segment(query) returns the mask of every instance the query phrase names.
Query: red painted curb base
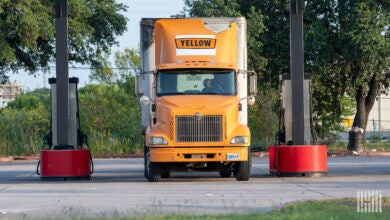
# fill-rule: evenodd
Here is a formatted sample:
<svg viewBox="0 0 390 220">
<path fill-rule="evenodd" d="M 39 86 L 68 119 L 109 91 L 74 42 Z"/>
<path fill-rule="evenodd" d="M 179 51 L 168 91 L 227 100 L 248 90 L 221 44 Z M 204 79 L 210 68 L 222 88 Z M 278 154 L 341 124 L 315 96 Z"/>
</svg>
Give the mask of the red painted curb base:
<svg viewBox="0 0 390 220">
<path fill-rule="evenodd" d="M 269 167 L 271 175 L 280 176 L 322 176 L 327 175 L 327 149 L 326 145 L 282 145 L 278 146 L 269 146 Z"/>
<path fill-rule="evenodd" d="M 91 172 L 91 164 L 90 149 L 79 149 L 77 150 L 41 150 L 40 165 L 40 173 L 41 179 L 66 179 L 70 178 L 77 179 L 90 178 Z"/>
</svg>

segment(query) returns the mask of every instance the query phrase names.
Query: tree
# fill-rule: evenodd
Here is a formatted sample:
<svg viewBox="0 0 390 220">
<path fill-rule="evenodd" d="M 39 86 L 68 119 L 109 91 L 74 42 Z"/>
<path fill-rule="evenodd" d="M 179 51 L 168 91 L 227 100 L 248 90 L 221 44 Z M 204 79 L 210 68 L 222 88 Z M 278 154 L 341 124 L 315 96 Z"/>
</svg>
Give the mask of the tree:
<svg viewBox="0 0 390 220">
<path fill-rule="evenodd" d="M 305 2 L 304 20 L 305 28 L 305 72 L 312 74 L 313 109 L 317 131 L 324 135 L 329 134 L 330 130 L 338 128 L 347 109 L 343 103 L 351 103 L 342 101 L 349 97 L 355 97 L 356 103 L 356 115 L 353 125 L 365 129 L 367 124 L 367 119 L 377 94 L 386 91 L 389 85 L 390 68 L 389 47 L 390 2 L 386 1 L 365 0 L 361 1 L 342 1 L 332 0 L 328 1 L 314 0 Z M 285 0 L 245 1 L 229 1 L 209 0 L 207 1 L 186 1 L 186 11 L 190 16 L 235 15 L 231 10 L 237 11 L 239 9 L 241 15 L 246 16 L 249 24 L 250 20 L 246 9 L 253 7 L 262 15 L 263 21 L 266 26 L 266 31 L 255 33 L 255 37 L 251 40 L 253 33 L 248 32 L 249 54 L 257 54 L 249 59 L 252 67 L 256 60 L 265 60 L 261 68 L 255 68 L 257 72 L 260 72 L 259 85 L 269 85 L 265 87 L 277 88 L 278 82 L 278 75 L 289 72 L 289 1 Z M 257 42 L 261 47 L 254 47 Z"/>
<path fill-rule="evenodd" d="M 85 86 L 79 90 L 80 106 L 80 123 L 82 127 L 82 131 L 90 137 L 91 142 L 102 151 L 101 153 L 109 154 L 118 153 L 128 153 L 135 150 L 135 148 L 142 149 L 142 137 L 140 127 L 140 109 L 138 100 L 134 93 L 134 87 L 130 88 L 130 92 L 126 90 L 120 85 L 128 82 L 124 81 L 117 84 L 93 84 Z M 134 85 L 134 76 L 130 84 Z M 109 146 L 103 146 L 105 142 Z M 116 152 L 119 150 L 123 152 Z"/>
<path fill-rule="evenodd" d="M 129 153 L 133 153 L 143 149 L 142 138 L 140 127 L 140 111 L 139 102 L 134 93 L 134 76 L 116 84 L 91 84 L 79 89 L 80 127 L 82 132 L 88 136 L 89 143 L 93 154 L 102 154 L 107 155 Z M 51 129 L 50 114 L 50 89 L 37 89 L 33 91 L 23 94 L 8 104 L 6 108 L 0 109 L 0 156 L 21 155 L 37 155 L 42 146 L 43 141 L 43 137 L 49 133 Z"/>
<path fill-rule="evenodd" d="M 10 71 L 16 72 L 21 69 L 34 74 L 39 68 L 47 68 L 50 62 L 52 62 L 55 55 L 55 46 L 54 1 L 42 0 L 1 0 L 0 6 L 0 78 Z M 68 0 L 69 26 L 69 61 L 84 64 L 92 64 L 98 62 L 99 55 L 103 52 L 107 52 L 111 46 L 117 43 L 115 37 L 122 34 L 126 29 L 126 18 L 119 12 L 126 11 L 126 5 L 116 3 L 115 0 Z"/>
<path fill-rule="evenodd" d="M 341 51 L 344 45 L 338 41 L 339 25 L 336 21 L 337 15 L 337 1 L 312 1 L 306 5 L 304 21 L 305 21 L 305 58 L 306 60 L 305 71 L 311 73 L 312 79 L 312 86 L 314 125 L 319 136 L 323 138 L 329 136 L 331 131 L 337 131 L 341 129 L 342 114 L 344 107 L 341 101 L 345 94 L 346 87 L 344 83 L 347 79 L 343 72 L 343 67 L 344 63 Z"/>
<path fill-rule="evenodd" d="M 289 23 L 289 1 L 285 0 L 265 0 L 261 1 L 249 1 L 241 4 L 250 4 L 250 7 L 255 7 L 258 12 L 262 14 L 265 31 L 259 33 L 254 44 L 262 44 L 262 48 L 254 48 L 254 51 L 250 51 L 250 53 L 257 53 L 256 56 L 249 57 L 249 62 L 256 62 L 256 60 L 264 59 L 266 61 L 262 70 L 255 69 L 260 73 L 261 84 L 260 82 L 259 85 L 266 85 L 267 87 L 278 88 L 279 82 L 279 76 L 281 75 L 290 73 L 290 57 L 289 30 L 290 32 Z M 253 33 L 248 32 L 248 36 Z"/>
<path fill-rule="evenodd" d="M 116 82 L 118 75 L 111 67 L 111 64 L 108 59 L 109 59 L 110 53 L 99 54 L 97 61 L 92 64 L 92 70 L 90 75 L 89 76 L 90 80 L 99 82 L 100 83 L 112 84 Z"/>
<path fill-rule="evenodd" d="M 116 51 L 114 63 L 117 65 L 113 68 L 108 60 L 110 55 L 109 52 L 103 56 L 99 57 L 101 65 L 94 65 L 91 73 L 90 78 L 106 84 L 94 85 L 90 85 L 80 89 L 80 104 L 81 122 L 86 125 L 86 133 L 92 135 L 93 139 L 105 139 L 112 140 L 111 145 L 115 145 L 115 152 L 123 153 L 134 152 L 141 149 L 142 143 L 142 138 L 140 127 L 140 112 L 139 101 L 134 93 L 135 87 L 135 74 L 140 72 L 141 67 L 139 50 L 125 48 L 124 52 Z M 99 145 L 105 154 L 113 154 L 112 149 L 106 147 L 100 141 L 94 144 Z"/>
<path fill-rule="evenodd" d="M 289 47 L 281 43 L 289 41 L 281 39 L 287 33 L 286 25 L 280 26 L 283 21 L 283 17 L 266 14 L 263 5 L 275 3 L 272 1 L 250 1 L 242 1 L 232 0 L 224 1 L 220 0 L 192 1 L 187 0 L 185 3 L 184 13 L 189 16 L 194 17 L 227 17 L 244 16 L 247 20 L 248 63 L 248 69 L 257 71 L 260 90 L 256 99 L 256 104 L 249 107 L 249 126 L 252 132 L 252 145 L 257 145 L 266 146 L 274 142 L 274 134 L 277 130 L 278 106 L 278 93 L 276 90 L 278 83 L 279 74 L 284 73 L 285 67 L 277 66 L 275 61 L 281 56 L 275 48 Z M 281 62 L 286 64 L 288 69 L 288 60 Z M 283 2 L 277 1 L 277 4 L 286 4 Z"/>
<path fill-rule="evenodd" d="M 264 44 L 262 42 L 261 37 L 267 29 L 264 24 L 265 22 L 265 18 L 260 10 L 256 9 L 253 5 L 249 5 L 241 4 L 241 1 L 233 0 L 221 1 L 223 0 L 215 0 L 197 1 L 185 0 L 185 5 L 182 16 L 181 14 L 176 17 L 187 17 L 185 16 L 194 17 L 236 17 L 243 16 L 247 18 L 248 53 L 248 57 L 249 69 L 255 70 L 256 72 L 260 73 L 264 72 L 266 68 L 267 60 L 262 53 Z"/>
<path fill-rule="evenodd" d="M 0 84 L 5 84 L 9 82 L 9 77 L 1 73 L 0 74 Z"/>
<path fill-rule="evenodd" d="M 346 68 L 346 72 L 353 81 L 351 82 L 352 88 L 349 92 L 354 96 L 357 104 L 353 126 L 362 128 L 365 133 L 368 121 L 368 117 L 377 96 L 380 92 L 388 90 L 390 73 L 390 31 L 386 29 L 390 23 L 390 8 L 384 8 L 384 5 L 376 2 L 377 1 L 368 1 L 361 2 L 349 2 L 342 6 L 343 8 L 350 9 L 347 13 L 343 13 L 340 20 L 345 24 L 345 39 L 349 42 L 348 46 L 344 48 L 344 53 L 349 62 Z M 349 142 L 349 150 L 363 150 Z"/>
<path fill-rule="evenodd" d="M 0 155 L 4 156 L 17 155 L 37 155 L 42 145 L 42 138 L 46 135 L 49 130 L 50 124 L 50 94 L 48 89 L 40 89 L 30 93 L 24 94 L 16 98 L 13 102 L 9 102 L 6 108 L 0 109 L 0 139 L 2 140 L 0 144 Z"/>
<path fill-rule="evenodd" d="M 141 71 L 141 65 L 140 50 L 138 49 L 131 49 L 125 48 L 123 52 L 117 51 L 115 54 L 115 62 L 116 66 L 119 70 L 121 76 L 123 77 L 128 76 L 126 77 L 134 76 L 138 73 L 142 72 Z"/>
<path fill-rule="evenodd" d="M 90 75 L 90 79 L 102 83 L 113 84 L 119 80 L 124 82 L 128 78 L 134 77 L 136 74 L 141 72 L 141 64 L 140 53 L 139 49 L 131 49 L 125 48 L 123 52 L 119 51 L 115 52 L 115 67 L 112 67 L 110 60 L 109 62 L 110 53 L 105 53 L 98 57 L 98 61 L 91 66 L 93 67 Z"/>
<path fill-rule="evenodd" d="M 199 1 L 185 0 L 185 4 L 184 11 L 183 11 L 187 16 L 192 17 L 218 17 L 227 16 L 225 17 L 232 16 L 239 16 L 241 15 L 239 11 L 240 7 L 240 4 L 235 0 L 209 0 Z"/>
<path fill-rule="evenodd" d="M 367 120 L 377 95 L 388 90 L 390 73 L 390 44 L 389 37 L 390 11 L 389 2 L 368 0 L 362 1 L 334 1 L 311 1 L 307 3 L 305 20 L 308 24 L 306 49 L 308 66 L 313 73 L 318 84 L 315 88 L 320 88 L 315 95 L 320 101 L 316 106 L 329 110 L 335 116 L 340 116 L 342 110 L 341 99 L 346 94 L 356 99 L 356 113 L 353 126 L 366 130 Z M 358 146 L 349 143 L 349 150 L 363 150 Z"/>
</svg>

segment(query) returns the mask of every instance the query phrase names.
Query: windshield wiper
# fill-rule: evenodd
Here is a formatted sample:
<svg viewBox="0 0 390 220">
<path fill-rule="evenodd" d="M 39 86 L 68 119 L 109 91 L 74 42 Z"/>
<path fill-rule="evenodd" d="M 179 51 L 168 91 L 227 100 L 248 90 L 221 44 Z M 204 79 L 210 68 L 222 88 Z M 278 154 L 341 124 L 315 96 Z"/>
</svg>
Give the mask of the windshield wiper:
<svg viewBox="0 0 390 220">
<path fill-rule="evenodd" d="M 220 95 L 222 93 L 216 92 L 205 92 L 200 94 L 210 94 L 215 95 L 216 94 Z"/>
<path fill-rule="evenodd" d="M 174 95 L 184 95 L 187 93 L 181 92 L 173 92 L 169 93 L 162 93 L 158 94 L 159 96 Z"/>
</svg>

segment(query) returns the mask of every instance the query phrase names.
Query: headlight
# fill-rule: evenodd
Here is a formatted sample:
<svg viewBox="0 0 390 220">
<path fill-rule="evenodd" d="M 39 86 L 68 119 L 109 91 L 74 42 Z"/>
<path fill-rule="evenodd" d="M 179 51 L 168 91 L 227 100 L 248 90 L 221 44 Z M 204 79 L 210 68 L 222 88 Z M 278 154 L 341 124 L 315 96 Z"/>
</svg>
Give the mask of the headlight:
<svg viewBox="0 0 390 220">
<path fill-rule="evenodd" d="M 247 144 L 248 142 L 248 137 L 246 136 L 235 136 L 231 141 L 230 143 L 233 144 Z"/>
<path fill-rule="evenodd" d="M 149 142 L 150 145 L 164 145 L 168 144 L 167 140 L 165 138 L 161 137 L 150 137 Z"/>
</svg>

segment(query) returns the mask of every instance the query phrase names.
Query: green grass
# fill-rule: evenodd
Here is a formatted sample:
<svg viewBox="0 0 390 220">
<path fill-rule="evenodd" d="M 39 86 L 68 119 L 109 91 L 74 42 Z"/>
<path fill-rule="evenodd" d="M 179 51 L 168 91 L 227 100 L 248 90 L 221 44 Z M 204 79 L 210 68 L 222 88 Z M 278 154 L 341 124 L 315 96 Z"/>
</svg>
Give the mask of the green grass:
<svg viewBox="0 0 390 220">
<path fill-rule="evenodd" d="M 390 219 L 390 198 L 383 198 L 382 213 L 358 213 L 356 210 L 356 199 L 322 200 L 324 201 L 307 201 L 290 204 L 280 209 L 274 210 L 267 213 L 262 213 L 238 215 L 212 216 L 180 216 L 176 215 L 170 216 L 146 216 L 139 218 L 129 218 L 132 219 L 157 220 L 168 220 L 191 219 L 195 220 L 206 219 L 212 220 L 215 219 L 221 220 L 228 219 L 252 220 L 263 219 L 281 219 L 285 220 L 306 219 L 314 219 L 318 220 L 325 219 L 338 219 L 342 220 L 347 219 Z"/>
<path fill-rule="evenodd" d="M 390 142 L 366 142 L 364 145 L 365 149 L 369 150 L 376 149 L 378 151 L 390 151 Z"/>
<path fill-rule="evenodd" d="M 76 217 L 70 214 L 71 217 L 64 219 L 132 219 L 139 220 L 137 219 L 146 220 L 179 220 L 183 219 L 196 220 L 224 220 L 233 219 L 248 220 L 267 219 L 272 220 L 276 219 L 291 220 L 311 219 L 320 220 L 331 220 L 359 219 L 363 220 L 370 219 L 376 220 L 381 219 L 390 219 L 390 198 L 384 197 L 382 200 L 382 213 L 357 213 L 356 199 L 342 199 L 332 200 L 310 201 L 298 202 L 286 205 L 287 206 L 265 213 L 240 214 L 222 215 L 202 215 L 198 216 L 178 215 L 149 215 L 138 217 L 118 217 L 121 213 L 117 213 L 112 216 L 103 215 L 100 217 L 94 218 Z M 65 218 L 57 218 L 61 220 Z"/>
<path fill-rule="evenodd" d="M 365 151 L 370 151 L 375 149 L 377 151 L 390 151 L 390 142 L 366 142 L 363 144 L 364 150 Z M 328 151 L 345 151 L 347 150 L 348 142 L 337 142 L 330 144 L 326 147 L 328 147 Z"/>
</svg>

